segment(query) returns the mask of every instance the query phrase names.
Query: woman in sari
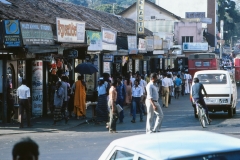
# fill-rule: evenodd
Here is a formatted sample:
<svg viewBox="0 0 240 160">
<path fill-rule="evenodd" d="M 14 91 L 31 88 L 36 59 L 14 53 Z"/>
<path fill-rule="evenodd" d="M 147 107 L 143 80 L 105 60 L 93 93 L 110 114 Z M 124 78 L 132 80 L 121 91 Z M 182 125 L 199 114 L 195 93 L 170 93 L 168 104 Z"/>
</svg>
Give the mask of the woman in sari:
<svg viewBox="0 0 240 160">
<path fill-rule="evenodd" d="M 87 87 L 86 89 L 86 84 L 83 79 L 84 78 L 81 74 L 81 76 L 78 76 L 78 81 L 74 83 L 74 86 L 73 84 L 72 88 L 74 92 L 74 113 L 77 117 L 78 120 L 80 116 L 81 117 L 85 118 L 86 116 L 86 93 Z"/>
</svg>

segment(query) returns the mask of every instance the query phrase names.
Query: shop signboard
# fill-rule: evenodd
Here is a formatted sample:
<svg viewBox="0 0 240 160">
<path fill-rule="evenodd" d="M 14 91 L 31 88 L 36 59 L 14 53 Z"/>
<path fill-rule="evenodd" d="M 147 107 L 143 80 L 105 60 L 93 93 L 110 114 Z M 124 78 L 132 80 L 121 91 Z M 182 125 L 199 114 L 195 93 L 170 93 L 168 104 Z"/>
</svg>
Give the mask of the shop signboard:
<svg viewBox="0 0 240 160">
<path fill-rule="evenodd" d="M 185 12 L 185 17 L 188 18 L 205 18 L 205 12 Z"/>
<path fill-rule="evenodd" d="M 162 50 L 163 48 L 163 39 L 158 36 L 154 36 L 154 50 Z"/>
<path fill-rule="evenodd" d="M 103 62 L 113 62 L 113 55 L 103 55 Z"/>
<path fill-rule="evenodd" d="M 1 44 L 2 43 L 4 48 L 19 47 L 23 46 L 22 45 L 21 40 L 21 34 L 19 25 L 19 21 L 17 20 L 3 20 L 2 24 L 3 24 L 2 40 Z"/>
<path fill-rule="evenodd" d="M 64 57 L 69 58 L 78 58 L 78 50 L 72 49 L 68 50 L 65 51 L 64 49 L 63 55 Z"/>
<path fill-rule="evenodd" d="M 89 45 L 88 47 L 88 51 L 101 51 L 102 49 L 102 34 L 101 32 L 91 31 L 86 31 L 87 37 L 87 44 Z"/>
<path fill-rule="evenodd" d="M 110 74 L 111 73 L 110 62 L 103 62 L 103 72 L 105 73 L 109 73 Z"/>
<path fill-rule="evenodd" d="M 81 21 L 75 21 L 75 20 L 59 18 L 57 16 L 56 20 L 57 30 L 57 41 L 59 42 L 63 42 L 80 43 L 84 43 L 85 41 L 85 22 Z"/>
<path fill-rule="evenodd" d="M 102 35 L 102 42 L 104 42 L 108 44 L 116 44 L 117 32 L 117 31 L 110 29 L 102 27 L 101 29 Z"/>
<path fill-rule="evenodd" d="M 128 44 L 128 48 L 129 54 L 137 54 L 138 53 L 137 44 L 137 40 L 136 36 L 127 36 Z"/>
<path fill-rule="evenodd" d="M 144 34 L 144 6 L 145 0 L 137 0 L 137 33 L 140 34 Z"/>
<path fill-rule="evenodd" d="M 147 53 L 146 50 L 146 43 L 145 39 L 139 38 L 139 42 L 138 49 L 140 53 Z"/>
<path fill-rule="evenodd" d="M 43 110 L 43 62 L 40 60 L 36 60 L 32 62 L 32 96 L 31 94 L 32 102 L 32 112 L 33 116 L 42 116 Z"/>
<path fill-rule="evenodd" d="M 23 44 L 26 45 L 53 45 L 54 43 L 52 28 L 50 24 L 33 23 L 25 22 L 20 22 L 20 25 L 22 34 Z"/>
<path fill-rule="evenodd" d="M 154 49 L 154 40 L 153 36 L 148 36 L 145 38 L 146 42 L 146 50 L 149 51 L 153 51 Z"/>
<path fill-rule="evenodd" d="M 139 71 L 139 59 L 136 59 L 135 62 L 135 72 Z"/>
<path fill-rule="evenodd" d="M 183 50 L 186 51 L 208 51 L 208 43 L 183 43 Z"/>
</svg>

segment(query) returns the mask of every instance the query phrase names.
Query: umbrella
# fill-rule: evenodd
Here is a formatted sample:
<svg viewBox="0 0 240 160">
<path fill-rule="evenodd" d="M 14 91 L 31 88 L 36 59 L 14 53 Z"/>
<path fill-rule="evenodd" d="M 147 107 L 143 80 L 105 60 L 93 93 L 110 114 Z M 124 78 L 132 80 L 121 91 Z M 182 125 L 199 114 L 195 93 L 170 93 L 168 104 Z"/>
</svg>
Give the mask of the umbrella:
<svg viewBox="0 0 240 160">
<path fill-rule="evenodd" d="M 78 65 L 77 65 L 75 69 L 75 72 L 82 74 L 92 74 L 96 72 L 98 72 L 98 68 L 92 64 L 90 63 L 82 63 Z"/>
</svg>

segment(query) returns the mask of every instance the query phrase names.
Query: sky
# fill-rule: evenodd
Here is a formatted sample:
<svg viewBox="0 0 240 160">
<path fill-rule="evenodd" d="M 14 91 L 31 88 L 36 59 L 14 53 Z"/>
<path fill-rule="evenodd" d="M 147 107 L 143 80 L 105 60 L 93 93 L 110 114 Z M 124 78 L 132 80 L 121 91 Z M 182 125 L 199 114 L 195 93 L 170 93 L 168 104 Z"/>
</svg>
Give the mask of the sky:
<svg viewBox="0 0 240 160">
<path fill-rule="evenodd" d="M 182 18 L 185 18 L 185 12 L 205 12 L 206 17 L 207 15 L 207 0 L 156 0 L 156 4 L 169 11 Z"/>
</svg>

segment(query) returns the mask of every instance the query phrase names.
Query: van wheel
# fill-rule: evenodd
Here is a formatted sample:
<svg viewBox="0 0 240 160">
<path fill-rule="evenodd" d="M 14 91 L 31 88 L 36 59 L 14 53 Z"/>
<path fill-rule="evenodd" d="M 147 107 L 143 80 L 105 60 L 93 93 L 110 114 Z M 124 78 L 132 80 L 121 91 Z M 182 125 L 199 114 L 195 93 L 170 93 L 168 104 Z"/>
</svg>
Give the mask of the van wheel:
<svg viewBox="0 0 240 160">
<path fill-rule="evenodd" d="M 229 118 L 232 118 L 233 116 L 233 108 L 229 108 L 228 110 L 228 114 Z"/>
<path fill-rule="evenodd" d="M 236 114 L 236 105 L 235 108 L 233 110 L 233 114 Z"/>
</svg>

